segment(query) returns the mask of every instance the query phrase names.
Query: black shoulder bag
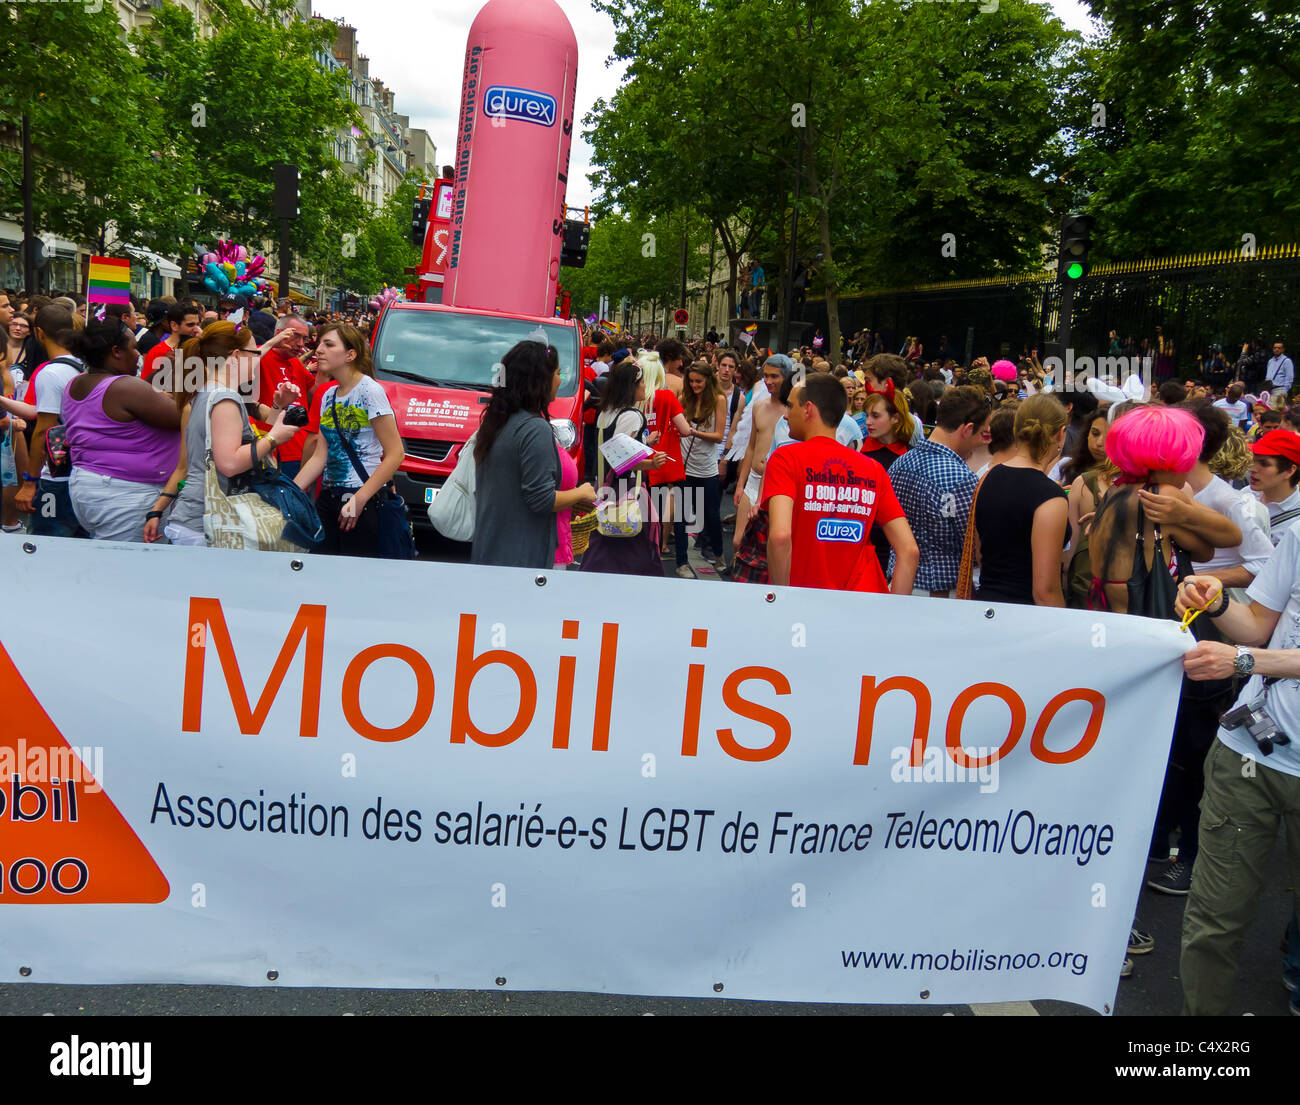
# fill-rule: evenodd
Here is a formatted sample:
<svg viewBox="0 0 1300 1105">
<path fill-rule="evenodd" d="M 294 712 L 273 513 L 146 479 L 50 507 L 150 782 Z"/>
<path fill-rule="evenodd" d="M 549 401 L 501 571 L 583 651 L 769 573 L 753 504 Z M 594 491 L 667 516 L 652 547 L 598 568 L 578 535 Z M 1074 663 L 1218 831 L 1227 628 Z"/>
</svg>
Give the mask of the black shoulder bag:
<svg viewBox="0 0 1300 1105">
<path fill-rule="evenodd" d="M 391 483 L 382 487 L 373 500 L 378 513 L 378 540 L 380 557 L 392 559 L 414 559 L 417 554 L 407 506 Z M 334 418 L 335 429 L 353 467 L 363 484 L 369 481 L 369 475 L 348 438 L 338 427 L 336 418 Z M 334 392 L 330 392 L 330 412 L 333 419 L 335 404 Z"/>
</svg>

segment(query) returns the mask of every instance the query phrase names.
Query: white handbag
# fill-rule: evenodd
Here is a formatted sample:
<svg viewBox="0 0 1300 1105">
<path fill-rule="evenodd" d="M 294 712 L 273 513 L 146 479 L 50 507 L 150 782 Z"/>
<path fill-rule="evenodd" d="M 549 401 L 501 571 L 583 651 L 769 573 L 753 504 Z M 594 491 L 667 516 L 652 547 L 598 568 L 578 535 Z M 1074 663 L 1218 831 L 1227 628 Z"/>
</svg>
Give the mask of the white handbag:
<svg viewBox="0 0 1300 1105">
<path fill-rule="evenodd" d="M 474 457 L 477 434 L 476 430 L 462 448 L 455 468 L 428 508 L 427 514 L 430 522 L 438 532 L 449 539 L 464 542 L 472 541 L 475 527 L 476 463 Z"/>
</svg>

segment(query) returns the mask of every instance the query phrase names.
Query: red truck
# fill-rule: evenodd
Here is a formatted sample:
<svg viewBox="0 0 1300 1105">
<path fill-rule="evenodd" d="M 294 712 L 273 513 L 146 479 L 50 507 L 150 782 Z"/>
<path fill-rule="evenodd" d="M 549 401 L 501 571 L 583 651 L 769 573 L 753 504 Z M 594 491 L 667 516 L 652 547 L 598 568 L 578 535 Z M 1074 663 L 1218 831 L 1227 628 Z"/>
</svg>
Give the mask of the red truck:
<svg viewBox="0 0 1300 1105">
<path fill-rule="evenodd" d="M 372 338 L 372 353 L 376 378 L 384 385 L 394 412 L 407 456 L 395 479 L 417 525 L 428 526 L 427 509 L 454 468 L 466 441 L 478 426 L 483 409 L 490 399 L 494 369 L 508 350 L 541 328 L 557 352 L 563 381 L 550 409 L 550 420 L 558 443 L 570 452 L 582 472 L 582 402 L 580 330 L 576 321 L 418 302 L 396 302 L 383 311 Z"/>
</svg>

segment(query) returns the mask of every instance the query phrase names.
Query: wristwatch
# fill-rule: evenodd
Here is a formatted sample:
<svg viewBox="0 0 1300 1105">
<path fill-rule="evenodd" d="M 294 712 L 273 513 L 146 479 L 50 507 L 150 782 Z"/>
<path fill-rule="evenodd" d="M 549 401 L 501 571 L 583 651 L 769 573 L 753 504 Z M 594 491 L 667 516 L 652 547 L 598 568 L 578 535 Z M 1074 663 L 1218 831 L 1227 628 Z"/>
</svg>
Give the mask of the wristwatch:
<svg viewBox="0 0 1300 1105">
<path fill-rule="evenodd" d="M 1244 646 L 1238 646 L 1236 650 L 1236 657 L 1234 668 L 1237 675 L 1248 678 L 1253 673 L 1255 666 L 1255 659 L 1249 649 Z"/>
</svg>

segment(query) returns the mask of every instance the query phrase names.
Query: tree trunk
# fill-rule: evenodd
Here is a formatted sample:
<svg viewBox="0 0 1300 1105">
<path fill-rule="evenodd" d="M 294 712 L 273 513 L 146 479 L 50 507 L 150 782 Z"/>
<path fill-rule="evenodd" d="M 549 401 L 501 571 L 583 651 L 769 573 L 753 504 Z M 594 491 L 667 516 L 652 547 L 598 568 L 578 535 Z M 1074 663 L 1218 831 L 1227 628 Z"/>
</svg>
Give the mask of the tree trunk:
<svg viewBox="0 0 1300 1105">
<path fill-rule="evenodd" d="M 729 326 L 730 320 L 736 318 L 737 298 L 737 291 L 736 286 L 739 267 L 739 252 L 732 233 L 726 223 L 716 224 L 723 250 L 727 258 L 729 275 L 726 290 L 728 321 L 725 330 L 729 335 Z"/>
<path fill-rule="evenodd" d="M 823 192 L 819 182 L 815 153 L 808 161 L 807 172 L 810 195 L 818 198 L 818 222 L 823 256 L 825 296 L 828 323 L 826 341 L 822 354 L 834 364 L 840 356 L 840 327 L 838 303 L 839 286 L 835 267 L 830 228 L 830 192 L 834 191 L 835 177 L 833 172 L 831 187 Z"/>
<path fill-rule="evenodd" d="M 841 344 L 841 337 L 838 298 L 839 288 L 837 280 L 827 278 L 825 282 L 826 302 L 828 323 L 827 344 L 824 353 L 833 364 L 837 363 L 840 356 Z M 831 273 L 835 272 L 830 233 L 829 213 L 824 204 L 820 209 L 819 220 L 824 264 L 828 266 Z"/>
</svg>

